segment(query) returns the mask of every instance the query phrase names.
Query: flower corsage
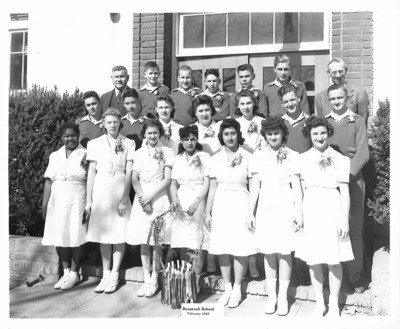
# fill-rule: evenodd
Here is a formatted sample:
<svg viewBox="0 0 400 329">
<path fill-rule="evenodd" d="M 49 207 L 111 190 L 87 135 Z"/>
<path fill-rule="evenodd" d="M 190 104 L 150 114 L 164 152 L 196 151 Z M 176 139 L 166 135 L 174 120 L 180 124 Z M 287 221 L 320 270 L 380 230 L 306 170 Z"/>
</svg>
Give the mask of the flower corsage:
<svg viewBox="0 0 400 329">
<path fill-rule="evenodd" d="M 247 129 L 248 134 L 257 133 L 258 129 L 257 124 L 255 122 L 251 121 L 249 125 L 248 130 Z"/>
<path fill-rule="evenodd" d="M 116 141 L 115 148 L 115 153 L 117 154 L 119 152 L 123 152 L 124 150 L 124 148 L 122 143 L 122 139 L 120 138 L 119 137 Z"/>
<path fill-rule="evenodd" d="M 355 122 L 355 120 L 354 116 L 350 113 L 348 117 L 349 122 L 351 123 Z"/>
<path fill-rule="evenodd" d="M 160 164 L 162 163 L 160 162 L 164 162 L 164 154 L 163 150 L 159 147 L 157 147 L 154 152 L 153 158 L 157 160 L 159 165 Z"/>
<path fill-rule="evenodd" d="M 231 162 L 230 166 L 234 167 L 240 165 L 242 161 L 243 158 L 241 154 L 237 154 L 231 161 Z"/>
<path fill-rule="evenodd" d="M 320 169 L 320 170 L 325 169 L 333 164 L 333 160 L 332 156 L 328 155 L 322 155 L 320 161 L 318 162 Z"/>
<path fill-rule="evenodd" d="M 200 158 L 197 154 L 196 156 L 194 156 L 191 160 L 190 165 L 189 163 L 190 167 L 192 165 L 197 169 L 201 170 L 202 166 L 203 166 Z"/>
<path fill-rule="evenodd" d="M 172 133 L 171 129 L 171 125 L 170 124 L 165 127 L 165 131 L 164 135 L 167 140 L 169 140 L 171 137 Z"/>
<path fill-rule="evenodd" d="M 215 135 L 215 131 L 211 128 L 210 127 L 205 131 L 205 135 L 203 136 L 208 137 L 214 137 Z"/>
<path fill-rule="evenodd" d="M 288 153 L 287 149 L 283 146 L 281 146 L 278 151 L 277 154 L 277 162 L 280 164 L 282 164 L 283 160 L 286 160 L 287 158 Z"/>
</svg>

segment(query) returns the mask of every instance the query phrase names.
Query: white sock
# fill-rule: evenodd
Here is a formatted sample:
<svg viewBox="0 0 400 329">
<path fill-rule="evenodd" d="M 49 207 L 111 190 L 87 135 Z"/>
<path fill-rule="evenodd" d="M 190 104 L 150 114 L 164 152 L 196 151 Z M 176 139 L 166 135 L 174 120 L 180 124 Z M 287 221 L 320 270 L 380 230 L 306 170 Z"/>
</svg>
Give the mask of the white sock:
<svg viewBox="0 0 400 329">
<path fill-rule="evenodd" d="M 119 272 L 113 271 L 110 273 L 110 278 L 117 280 L 119 279 Z"/>
<path fill-rule="evenodd" d="M 241 284 L 238 284 L 234 283 L 232 291 L 232 293 L 241 294 Z"/>
<path fill-rule="evenodd" d="M 103 270 L 103 278 L 109 278 L 110 276 L 111 271 L 109 270 Z"/>
<path fill-rule="evenodd" d="M 315 294 L 315 296 L 317 307 L 325 307 L 324 298 L 323 293 L 321 294 Z"/>
<path fill-rule="evenodd" d="M 151 278 L 151 276 L 149 272 L 145 271 L 144 272 L 144 283 L 149 283 Z"/>
<path fill-rule="evenodd" d="M 232 290 L 232 285 L 230 281 L 229 283 L 225 283 L 225 289 L 224 293 L 231 294 Z"/>
<path fill-rule="evenodd" d="M 70 272 L 70 268 L 66 268 L 64 269 L 63 270 L 63 274 L 66 276 L 68 276 Z"/>
<path fill-rule="evenodd" d="M 279 285 L 278 300 L 281 300 L 286 301 L 287 299 L 287 292 L 290 281 L 288 280 L 279 279 Z"/>
<path fill-rule="evenodd" d="M 276 278 L 270 279 L 267 278 L 266 280 L 268 293 L 268 298 L 271 299 L 275 300 L 277 299 L 276 290 L 276 283 L 277 279 Z"/>
<path fill-rule="evenodd" d="M 330 309 L 334 308 L 338 308 L 339 306 L 338 300 L 338 296 L 329 296 L 329 305 Z"/>
</svg>

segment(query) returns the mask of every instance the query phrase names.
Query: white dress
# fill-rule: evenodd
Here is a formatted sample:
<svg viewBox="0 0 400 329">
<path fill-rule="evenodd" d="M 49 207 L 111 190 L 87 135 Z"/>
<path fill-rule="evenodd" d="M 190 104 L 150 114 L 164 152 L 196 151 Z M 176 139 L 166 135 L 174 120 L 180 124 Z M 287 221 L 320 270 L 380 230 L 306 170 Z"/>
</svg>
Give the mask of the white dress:
<svg viewBox="0 0 400 329">
<path fill-rule="evenodd" d="M 337 189 L 339 182 L 347 183 L 349 181 L 350 159 L 346 157 L 329 147 L 322 153 L 314 148 L 300 155 L 300 172 L 305 188 L 303 202 L 304 234 L 302 243 L 296 249 L 296 256 L 304 260 L 310 265 L 325 263 L 328 264 L 339 264 L 339 262 L 348 261 L 354 259 L 349 235 L 345 238 L 340 238 L 337 229 L 338 222 L 342 215 L 340 191 Z M 326 163 L 330 162 L 330 165 L 321 166 L 321 160 Z"/>
<path fill-rule="evenodd" d="M 51 245 L 63 247 L 78 247 L 86 242 L 86 225 L 82 225 L 82 218 L 86 202 L 86 180 L 87 172 L 81 164 L 82 160 L 86 155 L 86 149 L 79 144 L 76 149 L 72 151 L 67 159 L 65 146 L 52 153 L 49 158 L 49 164 L 43 176 L 52 180 L 51 191 L 50 197 L 47 208 L 46 219 L 44 234 L 42 241 L 42 245 Z"/>
<path fill-rule="evenodd" d="M 177 123 L 171 119 L 169 123 L 167 124 L 162 120 L 160 118 L 159 122 L 160 121 L 165 131 L 165 136 L 161 137 L 160 141 L 163 145 L 172 149 L 175 155 L 178 153 L 178 147 L 180 142 L 179 133 L 179 129 L 184 126 Z"/>
<path fill-rule="evenodd" d="M 144 212 L 136 194 L 134 201 L 131 214 L 126 233 L 126 243 L 133 245 L 146 244 L 149 242 L 149 245 L 162 244 L 170 244 L 171 236 L 171 222 L 170 213 L 163 216 L 164 220 L 162 230 L 159 237 L 161 239 L 155 243 L 152 233 L 149 241 L 148 239 L 152 221 L 157 217 L 170 209 L 169 186 L 162 190 L 154 197 L 152 202 L 153 212 L 149 215 Z M 172 149 L 164 146 L 159 141 L 156 147 L 151 149 L 150 154 L 147 142 L 144 142 L 141 148 L 134 153 L 134 162 L 132 167 L 132 171 L 136 171 L 139 175 L 139 179 L 144 195 L 151 193 L 164 178 L 164 166 L 172 167 L 173 159 L 174 158 Z M 155 157 L 162 152 L 162 159 L 157 160 Z"/>
<path fill-rule="evenodd" d="M 260 146 L 263 141 L 265 141 L 263 137 L 260 132 L 261 131 L 263 118 L 259 116 L 254 116 L 251 120 L 247 120 L 242 116 L 235 119 L 240 123 L 240 129 L 242 133 L 242 137 L 246 140 L 243 145 L 243 148 L 252 153 Z M 252 128 L 249 127 L 252 126 Z"/>
<path fill-rule="evenodd" d="M 217 122 L 213 121 L 212 121 L 209 127 L 204 126 L 198 122 L 197 121 L 194 125 L 198 127 L 199 132 L 199 136 L 198 141 L 203 147 L 203 151 L 209 153 L 211 156 L 218 152 L 221 148 L 221 145 L 218 138 L 218 135 L 220 127 L 222 121 Z"/>
<path fill-rule="evenodd" d="M 261 184 L 256 214 L 256 218 L 254 246 L 261 252 L 265 254 L 279 253 L 284 254 L 290 254 L 294 249 L 293 241 L 294 235 L 292 228 L 292 224 L 295 218 L 294 203 L 294 196 L 293 191 L 290 185 L 292 175 L 299 174 L 298 166 L 299 156 L 298 152 L 292 150 L 286 147 L 275 151 L 268 145 L 266 148 L 256 151 L 252 158 L 250 170 L 252 174 L 258 173 Z M 280 154 L 279 158 L 282 161 L 278 161 L 278 154 Z"/>
<path fill-rule="evenodd" d="M 211 165 L 210 178 L 216 178 L 218 184 L 212 208 L 212 225 L 210 239 L 209 253 L 219 255 L 224 254 L 228 254 L 236 256 L 246 256 L 254 254 L 256 252 L 251 246 L 251 242 L 253 235 L 248 229 L 246 223 L 247 216 L 252 216 L 249 205 L 248 177 L 250 176 L 249 169 L 249 163 L 250 153 L 240 147 L 236 153 L 235 158 L 241 156 L 240 164 L 232 165 L 228 159 L 224 146 L 221 151 L 214 155 L 211 160 Z"/>
<path fill-rule="evenodd" d="M 121 139 L 123 150 L 118 152 L 115 151 L 116 141 L 109 142 L 106 134 L 100 137 L 88 142 L 87 155 L 87 159 L 91 161 L 96 161 L 96 173 L 94 181 L 92 198 L 93 202 L 92 206 L 87 235 L 87 240 L 107 244 L 117 244 L 125 242 L 125 232 L 131 209 L 131 204 L 128 199 L 127 211 L 124 217 L 118 215 L 117 209 L 123 193 L 126 167 L 126 162 L 133 159 L 133 153 L 135 149 L 135 141 L 126 138 L 122 135 L 118 135 L 117 140 Z"/>
<path fill-rule="evenodd" d="M 173 165 L 171 178 L 178 182 L 178 190 L 177 195 L 183 211 L 187 211 L 188 208 L 199 194 L 200 190 L 202 189 L 205 177 L 209 176 L 210 154 L 200 151 L 196 151 L 188 162 L 185 152 L 180 154 L 175 157 Z M 188 214 L 179 212 L 172 219 L 171 248 L 186 248 L 207 250 L 209 242 L 209 234 L 204 224 L 205 216 L 205 199 L 203 198 L 200 202 L 196 211 L 191 218 Z"/>
</svg>

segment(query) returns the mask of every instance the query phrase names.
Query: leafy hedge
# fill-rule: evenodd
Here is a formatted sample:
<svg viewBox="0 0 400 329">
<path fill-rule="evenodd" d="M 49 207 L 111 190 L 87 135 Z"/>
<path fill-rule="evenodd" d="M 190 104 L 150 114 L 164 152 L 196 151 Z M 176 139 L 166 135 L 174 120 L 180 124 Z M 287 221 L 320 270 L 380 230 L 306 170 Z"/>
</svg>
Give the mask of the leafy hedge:
<svg viewBox="0 0 400 329">
<path fill-rule="evenodd" d="M 73 120 L 84 114 L 82 95 L 77 89 L 71 96 L 66 92 L 61 96 L 56 89 L 51 91 L 38 86 L 34 86 L 26 92 L 13 92 L 9 99 L 9 223 L 10 234 L 15 234 L 39 236 L 43 235 L 43 228 L 44 224 L 41 218 L 41 206 L 44 181 L 43 175 L 48 164 L 49 154 L 62 146 L 61 141 L 57 134 L 59 126 L 69 120 Z"/>
</svg>

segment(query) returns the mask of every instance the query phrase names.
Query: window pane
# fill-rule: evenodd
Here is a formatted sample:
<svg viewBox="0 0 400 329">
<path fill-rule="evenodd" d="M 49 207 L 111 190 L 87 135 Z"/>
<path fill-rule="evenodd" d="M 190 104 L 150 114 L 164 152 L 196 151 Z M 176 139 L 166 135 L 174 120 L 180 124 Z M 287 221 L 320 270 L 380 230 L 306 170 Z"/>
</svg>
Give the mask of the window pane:
<svg viewBox="0 0 400 329">
<path fill-rule="evenodd" d="M 234 93 L 235 91 L 236 70 L 235 68 L 224 68 L 223 71 L 223 91 L 230 93 Z"/>
<path fill-rule="evenodd" d="M 204 16 L 200 15 L 201 16 L 188 16 L 184 17 L 183 30 L 184 37 L 183 48 L 200 48 L 204 47 Z"/>
<path fill-rule="evenodd" d="M 25 51 L 27 51 L 28 41 L 28 32 L 25 32 L 25 47 L 26 47 Z"/>
<path fill-rule="evenodd" d="M 217 15 L 206 15 L 206 47 L 211 47 L 226 46 L 226 14 L 219 14 Z"/>
<path fill-rule="evenodd" d="M 273 69 L 275 68 L 273 67 L 263 67 L 263 87 L 268 83 L 274 81 L 276 77 L 276 75 Z"/>
<path fill-rule="evenodd" d="M 228 15 L 228 46 L 247 45 L 249 44 L 249 13 L 233 13 Z"/>
<path fill-rule="evenodd" d="M 25 89 L 27 88 L 27 57 L 28 59 L 27 54 L 24 54 L 24 68 L 23 83 L 22 88 Z"/>
<path fill-rule="evenodd" d="M 199 88 L 202 89 L 202 70 L 194 70 L 192 71 L 193 75 L 193 79 L 192 83 L 194 86 Z"/>
<path fill-rule="evenodd" d="M 273 44 L 273 13 L 251 13 L 251 45 L 266 44 Z"/>
<path fill-rule="evenodd" d="M 315 96 L 307 96 L 310 112 L 311 115 L 315 113 Z"/>
<path fill-rule="evenodd" d="M 11 55 L 10 64 L 10 89 L 22 89 L 21 81 L 22 75 L 22 54 L 13 54 Z"/>
<path fill-rule="evenodd" d="M 323 23 L 324 25 L 323 18 L 323 12 L 319 13 L 300 13 L 300 38 L 301 42 L 323 41 L 323 30 L 324 32 Z"/>
<path fill-rule="evenodd" d="M 298 13 L 275 13 L 275 31 L 276 29 L 275 38 L 275 43 L 298 43 Z"/>
<path fill-rule="evenodd" d="M 20 52 L 24 50 L 22 48 L 23 44 L 23 32 L 20 32 L 16 33 L 11 33 L 11 52 Z"/>
<path fill-rule="evenodd" d="M 300 81 L 304 83 L 307 91 L 314 91 L 315 89 L 315 66 L 313 65 L 310 65 L 306 66 L 301 66 L 300 69 Z"/>
</svg>

